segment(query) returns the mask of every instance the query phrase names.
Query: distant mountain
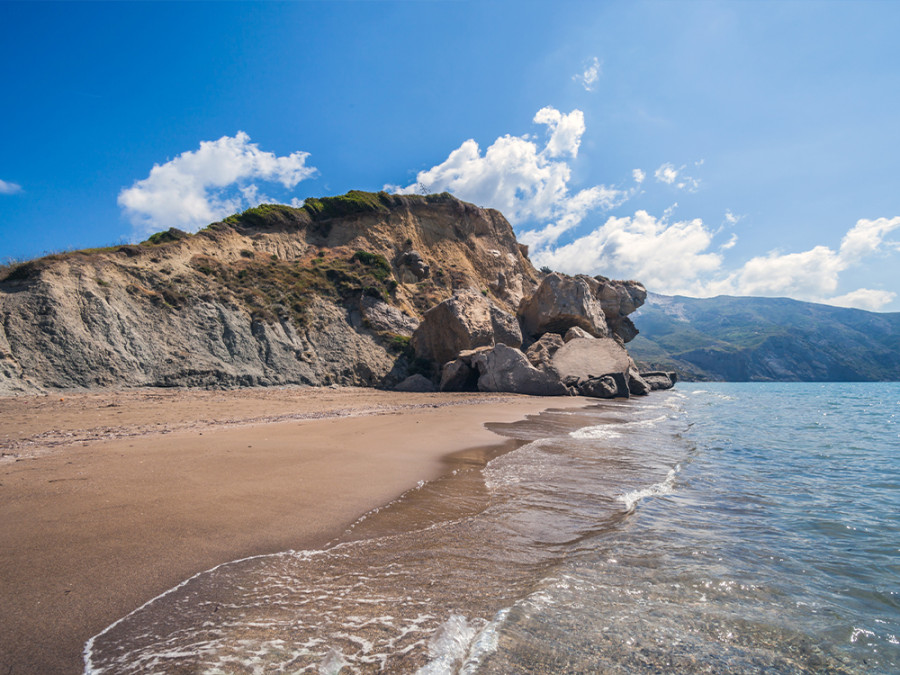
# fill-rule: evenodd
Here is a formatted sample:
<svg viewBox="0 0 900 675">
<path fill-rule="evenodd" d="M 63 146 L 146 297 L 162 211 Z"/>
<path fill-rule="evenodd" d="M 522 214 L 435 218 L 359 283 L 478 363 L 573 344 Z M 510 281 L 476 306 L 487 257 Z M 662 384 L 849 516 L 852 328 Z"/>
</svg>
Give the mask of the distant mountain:
<svg viewBox="0 0 900 675">
<path fill-rule="evenodd" d="M 641 334 L 628 345 L 632 355 L 643 368 L 675 370 L 687 380 L 763 381 L 900 381 L 900 313 L 877 313 L 804 302 L 783 298 L 734 297 L 725 296 L 703 299 L 652 294 L 632 317 Z"/>
</svg>

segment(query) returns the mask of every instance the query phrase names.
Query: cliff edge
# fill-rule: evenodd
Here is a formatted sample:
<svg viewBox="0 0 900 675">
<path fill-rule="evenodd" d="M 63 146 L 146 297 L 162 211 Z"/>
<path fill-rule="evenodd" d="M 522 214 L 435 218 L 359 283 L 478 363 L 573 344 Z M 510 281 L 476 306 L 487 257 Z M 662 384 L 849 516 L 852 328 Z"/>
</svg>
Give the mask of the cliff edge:
<svg viewBox="0 0 900 675">
<path fill-rule="evenodd" d="M 55 254 L 0 270 L 0 394 L 38 392 L 46 389 L 121 386 L 198 386 L 217 387 L 288 384 L 382 386 L 391 388 L 417 372 L 437 383 L 441 366 L 417 353 L 411 338 L 428 311 L 462 291 L 478 295 L 504 316 L 526 317 L 519 309 L 535 292 L 544 276 L 528 261 L 527 248 L 518 244 L 510 224 L 499 212 L 463 202 L 450 195 L 404 196 L 354 191 L 342 196 L 307 200 L 303 208 L 265 204 L 220 221 L 193 235 L 172 229 L 139 244 Z M 609 325 L 627 338 L 633 326 L 613 312 L 609 302 Z"/>
</svg>

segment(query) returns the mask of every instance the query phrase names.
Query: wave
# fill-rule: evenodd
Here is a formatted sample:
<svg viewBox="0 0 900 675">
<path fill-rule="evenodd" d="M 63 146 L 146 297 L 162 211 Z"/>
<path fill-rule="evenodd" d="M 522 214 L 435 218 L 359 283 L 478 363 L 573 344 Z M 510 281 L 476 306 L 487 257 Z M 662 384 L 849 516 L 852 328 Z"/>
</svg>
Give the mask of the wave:
<svg viewBox="0 0 900 675">
<path fill-rule="evenodd" d="M 645 498 L 669 494 L 674 491 L 676 478 L 677 475 L 680 471 L 680 465 L 677 465 L 670 470 L 664 480 L 649 487 L 629 492 L 620 496 L 619 500 L 625 505 L 625 511 L 630 513 L 635 509 L 637 504 Z"/>
</svg>

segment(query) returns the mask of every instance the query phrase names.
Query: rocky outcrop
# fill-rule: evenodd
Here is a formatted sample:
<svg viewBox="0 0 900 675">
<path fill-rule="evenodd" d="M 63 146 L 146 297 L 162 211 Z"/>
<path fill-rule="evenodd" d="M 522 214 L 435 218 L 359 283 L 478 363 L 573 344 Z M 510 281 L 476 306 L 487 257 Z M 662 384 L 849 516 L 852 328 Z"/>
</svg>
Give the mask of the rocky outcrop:
<svg viewBox="0 0 900 675">
<path fill-rule="evenodd" d="M 412 337 L 412 346 L 417 357 L 442 364 L 452 360 L 462 351 L 502 344 L 517 348 L 522 345 L 522 336 L 516 319 L 480 293 L 467 290 L 458 293 L 427 311 Z"/>
<path fill-rule="evenodd" d="M 664 390 L 672 388 L 678 380 L 676 371 L 648 371 L 639 373 L 644 381 L 650 386 L 651 390 Z"/>
<path fill-rule="evenodd" d="M 646 300 L 647 292 L 643 285 L 635 281 L 614 281 L 601 276 L 593 278 L 599 284 L 595 292 L 600 302 L 610 330 L 614 335 L 618 335 L 625 343 L 629 342 L 638 335 L 638 330 L 628 316 L 636 311 Z"/>
<path fill-rule="evenodd" d="M 570 391 L 552 371 L 536 369 L 521 351 L 501 343 L 489 349 L 477 350 L 465 353 L 445 368 L 449 375 L 442 381 L 441 391 L 453 391 L 452 384 L 461 381 L 470 387 L 473 378 L 476 390 L 486 392 L 508 392 L 544 396 L 569 395 Z"/>
<path fill-rule="evenodd" d="M 0 395 L 69 387 L 188 386 L 220 387 L 288 384 L 380 386 L 409 391 L 444 390 L 510 391 L 546 395 L 625 395 L 647 391 L 663 378 L 641 379 L 621 345 L 635 332 L 625 316 L 644 300 L 642 285 L 587 276 L 539 275 L 502 214 L 459 201 L 448 194 L 423 197 L 352 192 L 340 197 L 308 200 L 302 209 L 267 204 L 215 223 L 194 236 L 178 231 L 157 234 L 141 244 L 55 255 L 0 270 Z"/>
<path fill-rule="evenodd" d="M 551 273 L 543 279 L 534 294 L 522 301 L 518 309 L 518 316 L 525 334 L 537 337 L 549 332 L 564 334 L 572 327 L 578 327 L 595 337 L 606 337 L 609 332 L 601 304 L 594 291 L 597 285 L 590 277 L 579 276 L 571 277 L 557 273 Z"/>
<path fill-rule="evenodd" d="M 0 395 L 59 388 L 88 388 L 110 386 L 235 386 L 284 384 L 394 386 L 409 375 L 414 357 L 407 343 L 427 310 L 466 288 L 486 289 L 493 308 L 491 334 L 515 345 L 518 326 L 512 313 L 537 284 L 538 274 L 519 247 L 511 226 L 500 213 L 462 202 L 449 195 L 407 196 L 351 192 L 341 197 L 308 200 L 304 209 L 268 204 L 218 222 L 196 234 L 163 232 L 140 244 L 56 255 L 0 269 Z M 502 275 L 506 282 L 494 293 L 491 288 Z"/>
</svg>

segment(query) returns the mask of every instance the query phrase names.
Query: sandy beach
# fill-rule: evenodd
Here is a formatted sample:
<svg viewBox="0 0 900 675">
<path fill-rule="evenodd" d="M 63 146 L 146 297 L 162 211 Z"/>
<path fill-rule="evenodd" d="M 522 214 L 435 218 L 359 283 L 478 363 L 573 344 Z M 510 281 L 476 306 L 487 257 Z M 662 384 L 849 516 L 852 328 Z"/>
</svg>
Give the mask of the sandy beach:
<svg viewBox="0 0 900 675">
<path fill-rule="evenodd" d="M 447 471 L 449 455 L 471 448 L 503 449 L 509 441 L 483 428 L 485 422 L 511 422 L 551 407 L 581 407 L 589 402 L 580 398 L 544 398 L 490 394 L 409 394 L 371 390 L 292 387 L 227 391 L 171 390 L 128 390 L 0 399 L 0 589 L 0 673 L 81 673 L 83 643 L 112 622 L 192 575 L 232 559 L 292 549 L 320 548 L 337 538 L 360 515 Z"/>
</svg>

